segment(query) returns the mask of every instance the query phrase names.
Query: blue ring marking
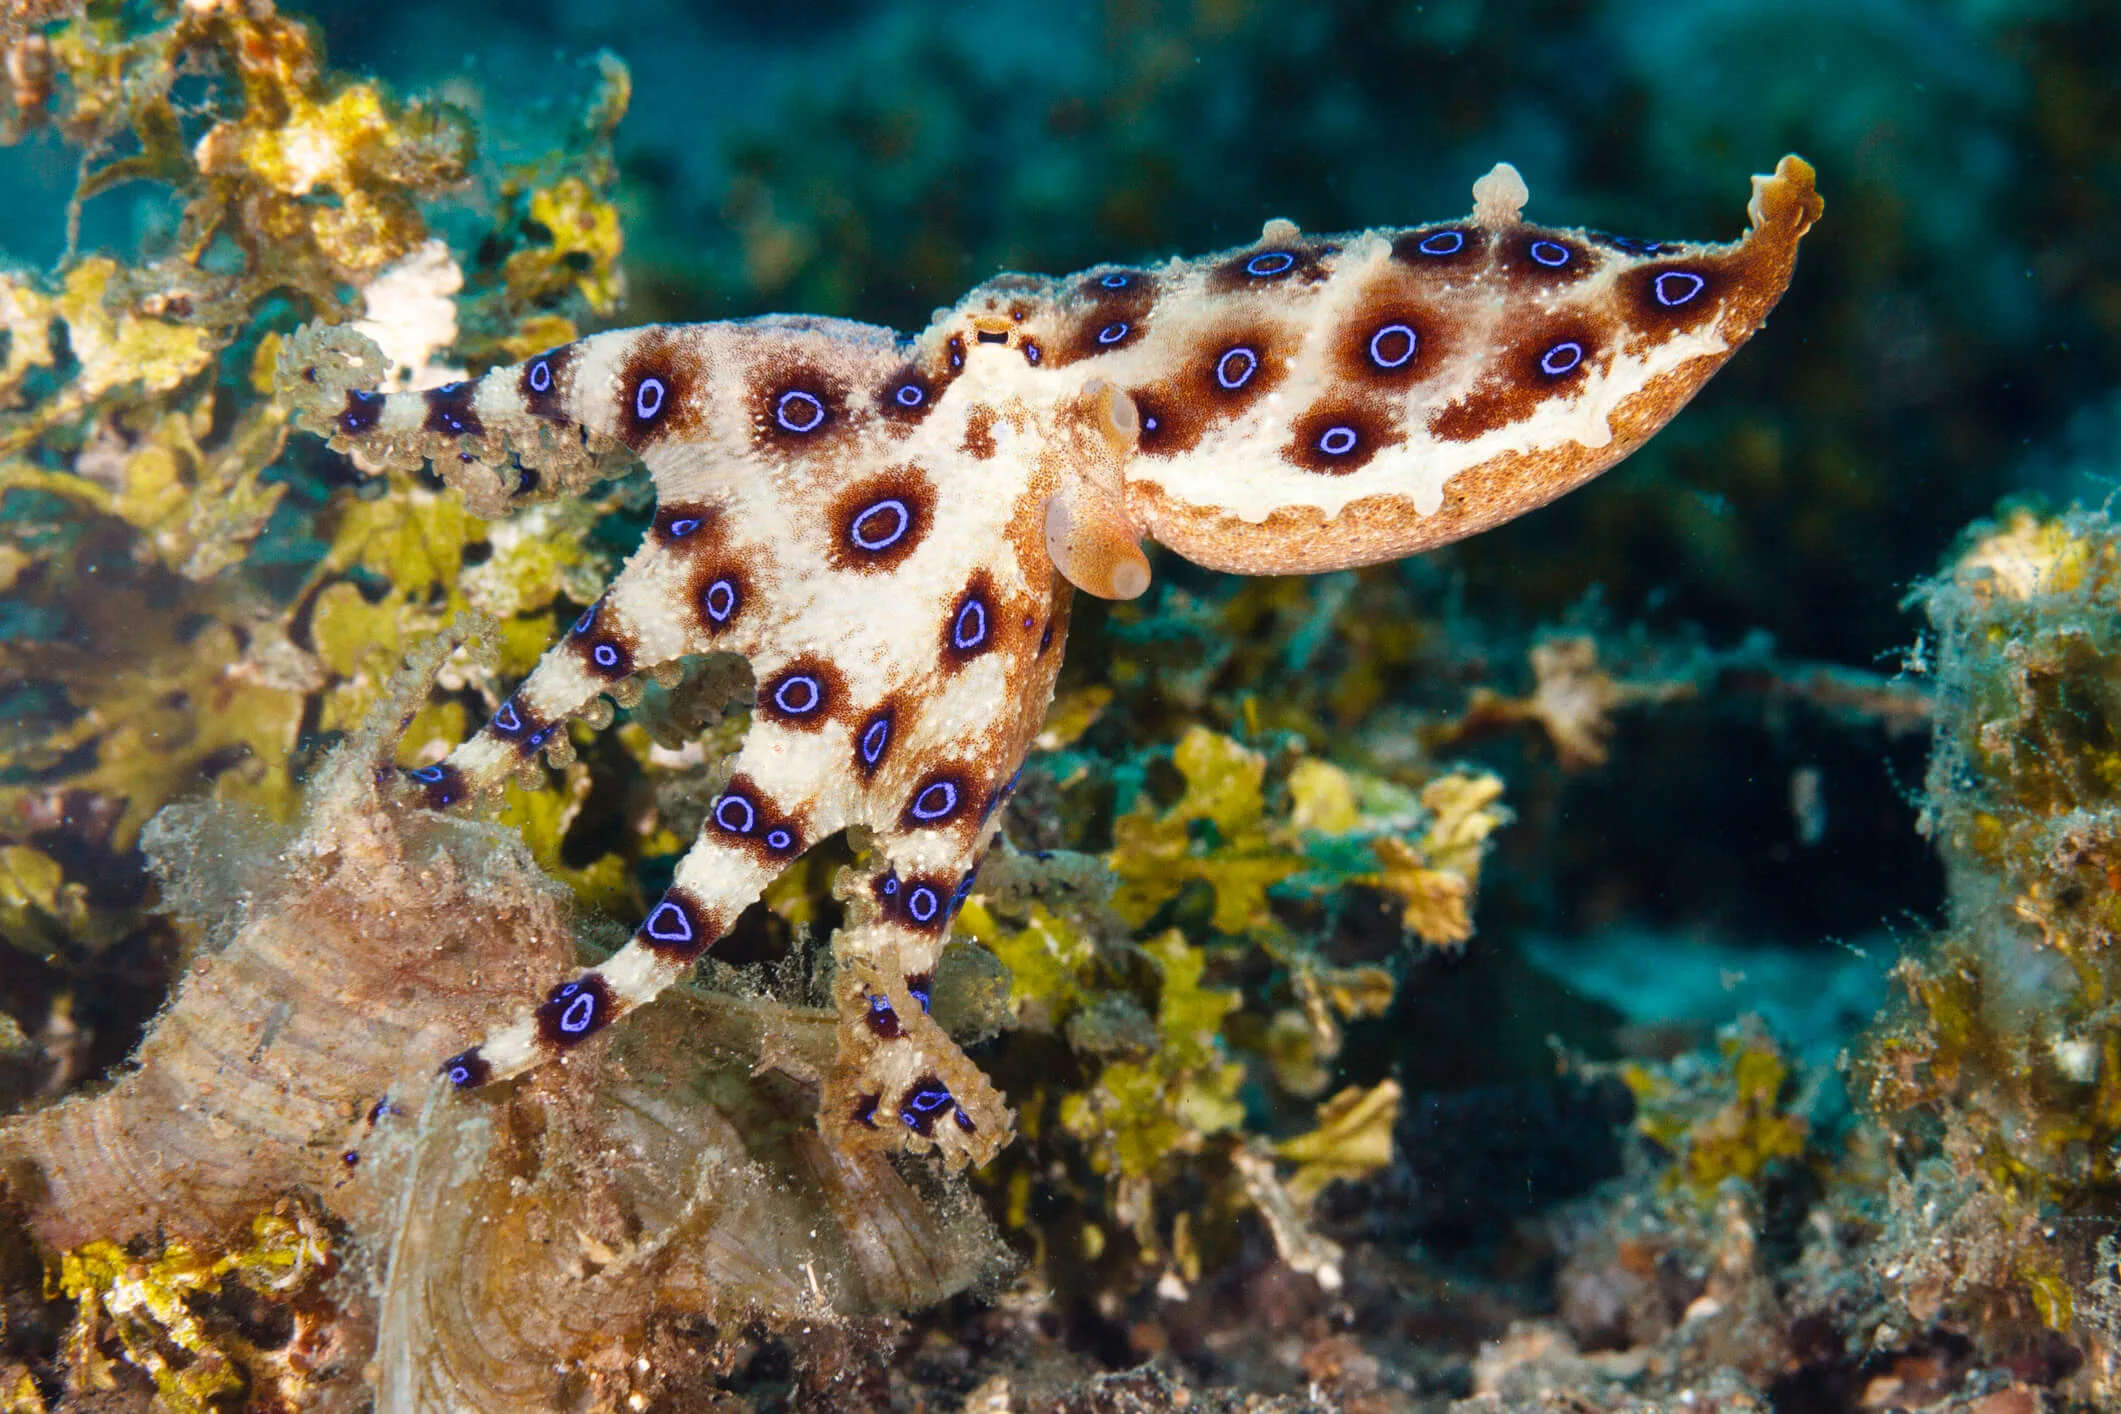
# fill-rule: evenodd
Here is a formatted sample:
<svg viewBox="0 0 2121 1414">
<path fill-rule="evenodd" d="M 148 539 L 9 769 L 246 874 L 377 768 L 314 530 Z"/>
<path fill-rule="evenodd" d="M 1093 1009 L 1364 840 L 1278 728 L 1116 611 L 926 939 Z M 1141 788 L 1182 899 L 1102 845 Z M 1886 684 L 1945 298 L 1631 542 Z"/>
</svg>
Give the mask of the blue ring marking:
<svg viewBox="0 0 2121 1414">
<path fill-rule="evenodd" d="M 904 502 L 894 497 L 871 505 L 856 516 L 849 528 L 849 538 L 857 548 L 870 552 L 880 552 L 896 544 L 911 527 L 911 511 Z M 897 523 L 888 535 L 872 538 L 864 535 L 863 526 L 873 516 L 886 512 L 897 514 Z"/>
<path fill-rule="evenodd" d="M 541 747 L 558 729 L 560 723 L 551 723 L 523 739 L 523 745 L 530 750 L 534 751 Z"/>
<path fill-rule="evenodd" d="M 882 892 L 888 897 L 896 894 L 899 887 L 899 881 L 894 871 L 888 872 L 880 884 Z"/>
<path fill-rule="evenodd" d="M 1463 231 L 1449 230 L 1435 233 L 1418 242 L 1416 248 L 1422 254 L 1441 257 L 1455 254 L 1462 250 L 1467 242 Z"/>
<path fill-rule="evenodd" d="M 1215 376 L 1219 385 L 1227 390 L 1235 391 L 1249 382 L 1259 367 L 1259 358 L 1255 351 L 1245 346 L 1238 346 L 1227 350 L 1218 358 L 1215 368 Z M 1242 357 L 1244 361 L 1242 371 L 1232 376 L 1229 370 L 1230 360 Z"/>
<path fill-rule="evenodd" d="M 981 600 L 974 598 L 968 600 L 960 609 L 952 629 L 952 645 L 962 651 L 977 648 L 986 641 L 988 630 L 986 609 Z M 968 619 L 973 620 L 968 630 Z"/>
<path fill-rule="evenodd" d="M 642 931 L 653 940 L 666 943 L 686 944 L 694 941 L 695 935 L 691 920 L 685 910 L 673 901 L 666 899 L 658 904 L 644 923 Z"/>
<path fill-rule="evenodd" d="M 910 978 L 906 983 L 908 993 L 917 1000 L 923 1012 L 931 1011 L 931 996 L 929 988 L 916 986 Z"/>
<path fill-rule="evenodd" d="M 777 851 L 786 850 L 792 847 L 794 840 L 792 833 L 785 828 L 778 827 L 766 834 L 765 841 L 769 848 Z"/>
<path fill-rule="evenodd" d="M 653 376 L 642 378 L 635 395 L 635 414 L 640 421 L 647 422 L 655 420 L 664 408 L 666 397 L 666 388 L 662 380 Z"/>
<path fill-rule="evenodd" d="M 523 730 L 523 724 L 515 706 L 514 700 L 510 699 L 495 712 L 490 723 L 503 732 L 514 733 Z"/>
<path fill-rule="evenodd" d="M 1293 254 L 1283 251 L 1261 253 L 1250 258 L 1245 264 L 1244 269 L 1247 274 L 1257 278 L 1272 278 L 1286 273 L 1295 267 L 1296 258 Z"/>
<path fill-rule="evenodd" d="M 1028 363 L 1034 365 L 1038 364 L 1042 355 L 1042 350 L 1036 342 L 1026 340 L 1021 347 Z"/>
<path fill-rule="evenodd" d="M 906 903 L 908 915 L 918 923 L 924 924 L 933 920 L 941 910 L 941 901 L 936 891 L 931 886 L 921 885 L 909 891 Z"/>
<path fill-rule="evenodd" d="M 936 781 L 924 788 L 916 797 L 909 809 L 914 818 L 927 823 L 945 818 L 955 810 L 958 803 L 958 789 L 954 783 L 947 781 Z M 925 804 L 939 792 L 939 803 Z"/>
<path fill-rule="evenodd" d="M 889 740 L 891 723 L 888 717 L 873 722 L 865 729 L 858 748 L 864 764 L 874 767 L 880 760 Z"/>
<path fill-rule="evenodd" d="M 803 390 L 791 390 L 781 394 L 776 403 L 775 420 L 781 428 L 791 433 L 808 434 L 815 431 L 825 422 L 827 415 L 826 407 L 816 395 Z M 791 418 L 790 406 L 792 402 L 800 407 L 806 404 L 809 415 L 806 420 L 800 420 L 800 414 Z"/>
<path fill-rule="evenodd" d="M 581 992 L 563 1011 L 557 1023 L 560 1030 L 570 1035 L 578 1035 L 588 1030 L 596 1019 L 597 999 L 593 992 Z"/>
<path fill-rule="evenodd" d="M 1129 275 L 1120 273 L 1114 273 L 1103 276 L 1099 282 L 1104 288 L 1117 290 L 1127 288 L 1133 282 L 1133 277 Z"/>
<path fill-rule="evenodd" d="M 450 1084 L 457 1089 L 469 1088 L 476 1083 L 476 1071 L 472 1065 L 461 1059 L 455 1059 L 447 1065 L 445 1073 Z"/>
<path fill-rule="evenodd" d="M 571 633 L 577 636 L 585 634 L 594 623 L 597 615 L 598 605 L 593 603 L 578 617 L 571 629 Z"/>
<path fill-rule="evenodd" d="M 1359 435 L 1354 428 L 1344 425 L 1337 425 L 1327 429 L 1318 439 L 1316 444 L 1319 451 L 1329 456 L 1345 456 L 1354 451 L 1360 443 Z"/>
<path fill-rule="evenodd" d="M 724 795 L 714 804 L 713 813 L 716 824 L 729 833 L 740 835 L 749 835 L 757 825 L 757 812 L 751 801 L 740 795 Z M 742 811 L 742 824 L 734 824 L 725 816 L 732 806 Z"/>
<path fill-rule="evenodd" d="M 1418 335 L 1412 327 L 1403 323 L 1395 323 L 1380 329 L 1372 336 L 1368 346 L 1369 357 L 1377 367 L 1389 370 L 1402 367 L 1413 358 L 1418 348 Z M 1396 334 L 1405 336 L 1405 349 L 1395 358 L 1387 358 L 1380 351 L 1380 344 L 1388 337 Z"/>
<path fill-rule="evenodd" d="M 431 784 L 438 783 L 444 780 L 447 774 L 443 766 L 431 765 L 425 767 L 409 769 L 407 773 L 414 779 Z"/>
<path fill-rule="evenodd" d="M 1099 344 L 1104 345 L 1113 344 L 1126 337 L 1131 326 L 1124 322 L 1115 322 L 1105 326 L 1096 336 Z"/>
<path fill-rule="evenodd" d="M 908 1093 L 900 1118 L 908 1127 L 920 1131 L 923 1121 L 932 1122 L 933 1117 L 940 1114 L 946 1106 L 954 1105 L 954 1099 L 946 1088 L 938 1086 L 934 1088 L 924 1088 Z"/>
<path fill-rule="evenodd" d="M 1653 294 L 1660 304 L 1669 308 L 1676 308 L 1689 302 L 1698 296 L 1706 286 L 1706 279 L 1697 273 L 1687 271 L 1666 271 L 1659 274 L 1653 282 Z M 1667 292 L 1666 281 L 1682 282 L 1691 281 L 1684 293 L 1674 296 Z"/>
<path fill-rule="evenodd" d="M 893 395 L 895 401 L 902 407 L 910 409 L 920 407 L 926 400 L 927 393 L 920 385 L 909 382 L 898 386 Z"/>
<path fill-rule="evenodd" d="M 532 362 L 528 376 L 528 384 L 533 392 L 541 395 L 550 391 L 552 384 L 552 375 L 548 360 L 542 356 Z"/>
<path fill-rule="evenodd" d="M 1572 340 L 1555 345 L 1544 353 L 1540 360 L 1540 370 L 1551 377 L 1560 377 L 1576 369 L 1583 361 L 1585 354 L 1581 344 Z"/>
<path fill-rule="evenodd" d="M 1541 239 L 1533 241 L 1526 250 L 1529 255 L 1537 263 L 1550 268 L 1559 268 L 1568 264 L 1572 254 L 1567 248 L 1557 243 Z"/>
<path fill-rule="evenodd" d="M 1624 236 L 1606 236 L 1609 243 L 1622 250 L 1640 254 L 1656 254 L 1667 248 L 1664 242 Z"/>
<path fill-rule="evenodd" d="M 670 523 L 667 531 L 672 538 L 684 538 L 695 532 L 699 527 L 701 523 L 700 519 L 688 517 L 676 520 Z"/>
<path fill-rule="evenodd" d="M 703 596 L 703 607 L 710 618 L 717 624 L 726 624 L 736 610 L 738 594 L 735 585 L 728 579 L 718 579 L 710 585 Z"/>
<path fill-rule="evenodd" d="M 386 395 L 380 392 L 353 389 L 347 392 L 348 404 L 338 420 L 341 428 L 350 433 L 366 432 L 374 427 L 385 405 Z"/>
<path fill-rule="evenodd" d="M 775 705 L 782 711 L 792 716 L 801 716 L 816 711 L 821 704 L 822 692 L 818 679 L 807 675 L 797 675 L 787 679 L 776 688 L 774 694 Z M 807 689 L 807 696 L 800 705 L 791 704 L 787 697 L 792 688 Z"/>
<path fill-rule="evenodd" d="M 953 1112 L 953 1119 L 960 1128 L 968 1133 L 974 1131 L 976 1127 L 974 1121 L 964 1112 L 961 1107 Z"/>
<path fill-rule="evenodd" d="M 608 643 L 599 643 L 592 648 L 591 655 L 598 666 L 608 669 L 618 667 L 620 660 L 619 650 L 613 645 Z"/>
</svg>

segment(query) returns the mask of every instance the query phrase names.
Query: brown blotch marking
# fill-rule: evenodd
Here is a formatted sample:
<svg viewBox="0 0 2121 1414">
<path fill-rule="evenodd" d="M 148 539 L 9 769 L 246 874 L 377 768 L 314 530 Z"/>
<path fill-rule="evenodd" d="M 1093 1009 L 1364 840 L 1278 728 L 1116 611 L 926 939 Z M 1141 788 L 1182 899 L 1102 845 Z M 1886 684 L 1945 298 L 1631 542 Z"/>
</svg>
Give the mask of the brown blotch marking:
<svg viewBox="0 0 2121 1414">
<path fill-rule="evenodd" d="M 960 450 L 978 459 L 989 459 L 995 455 L 997 446 L 993 431 L 997 420 L 996 410 L 988 404 L 977 404 L 968 411 Z"/>
<path fill-rule="evenodd" d="M 617 1012 L 616 1000 L 601 976 L 594 972 L 586 972 L 571 981 L 555 987 L 534 1014 L 540 1042 L 548 1048 L 562 1050 L 581 1043 L 611 1023 Z"/>
<path fill-rule="evenodd" d="M 887 998 L 880 993 L 864 991 L 865 1009 L 864 1021 L 871 1033 L 882 1040 L 895 1039 L 902 1034 L 902 1027 L 895 1010 Z"/>
<path fill-rule="evenodd" d="M 468 786 L 459 768 L 444 762 L 421 768 L 402 768 L 403 774 L 417 786 L 423 808 L 431 810 L 442 810 L 462 799 L 470 792 Z"/>
<path fill-rule="evenodd" d="M 601 681 L 616 682 L 632 675 L 639 640 L 622 624 L 614 607 L 608 601 L 600 601 L 586 610 L 569 632 L 566 641 L 571 651 L 577 656 L 586 674 Z"/>
<path fill-rule="evenodd" d="M 1501 237 L 1498 264 L 1513 283 L 1545 288 L 1571 284 L 1589 274 L 1596 268 L 1599 258 L 1590 246 L 1573 236 L 1533 227 L 1521 227 Z M 1551 258 L 1554 250 L 1563 252 L 1566 260 L 1560 265 L 1549 265 L 1536 257 L 1541 254 Z"/>
<path fill-rule="evenodd" d="M 924 542 L 933 522 L 936 494 L 932 483 L 917 465 L 908 463 L 868 477 L 839 492 L 827 510 L 827 559 L 834 569 L 880 574 L 896 568 Z M 896 514 L 887 510 L 870 511 L 894 500 L 906 507 L 905 529 L 887 544 L 878 544 L 898 522 Z M 866 545 L 856 539 L 857 523 Z"/>
<path fill-rule="evenodd" d="M 844 677 L 829 661 L 815 654 L 804 654 L 767 676 L 757 687 L 755 711 L 767 720 L 793 730 L 814 731 L 843 715 L 848 698 Z"/>
<path fill-rule="evenodd" d="M 1392 242 L 1393 260 L 1419 271 L 1449 270 L 1468 273 L 1485 265 L 1488 259 L 1492 237 L 1485 229 L 1468 223 L 1424 227 L 1405 232 Z M 1462 238 L 1455 248 L 1441 253 L 1421 250 L 1424 241 L 1436 249 L 1449 244 L 1446 238 L 1449 233 L 1456 233 Z"/>
<path fill-rule="evenodd" d="M 980 568 L 974 572 L 963 589 L 955 597 L 943 621 L 940 638 L 942 661 L 946 669 L 954 671 L 976 658 L 1001 647 L 1008 628 L 1008 608 L 1003 602 L 988 571 Z"/>
<path fill-rule="evenodd" d="M 386 406 L 387 396 L 380 392 L 358 389 L 349 389 L 345 406 L 336 421 L 339 430 L 348 435 L 357 436 L 373 430 Z"/>
<path fill-rule="evenodd" d="M 735 630 L 752 616 L 755 605 L 755 582 L 743 562 L 729 555 L 717 553 L 702 558 L 690 577 L 687 596 L 693 620 L 705 638 L 710 641 Z"/>
<path fill-rule="evenodd" d="M 874 403 L 880 416 L 895 424 L 916 425 L 927 418 L 950 380 L 947 375 L 940 379 L 930 377 L 910 362 L 893 374 L 882 386 Z M 910 403 L 903 400 L 907 395 L 916 399 Z"/>
<path fill-rule="evenodd" d="M 1407 387 L 1428 377 L 1447 358 L 1456 342 L 1457 322 L 1432 306 L 1387 289 L 1368 292 L 1356 305 L 1334 345 L 1334 364 L 1339 375 L 1357 384 L 1397 389 Z M 1394 331 L 1400 325 L 1413 332 L 1412 352 L 1395 366 L 1385 366 L 1404 350 L 1404 336 Z"/>
<path fill-rule="evenodd" d="M 477 379 L 445 384 L 424 392 L 427 410 L 423 423 L 424 430 L 434 435 L 476 438 L 484 435 L 483 423 L 471 405 L 477 389 Z"/>
<path fill-rule="evenodd" d="M 664 328 L 652 326 L 644 330 L 627 352 L 619 368 L 615 424 L 619 440 L 637 455 L 666 436 L 687 436 L 697 431 L 701 412 L 696 395 L 705 373 L 696 350 Z M 661 385 L 661 400 L 643 398 L 643 390 L 651 378 Z"/>
<path fill-rule="evenodd" d="M 1368 401 L 1329 399 L 1300 414 L 1292 423 L 1292 436 L 1282 453 L 1284 459 L 1307 471 L 1328 475 L 1346 475 L 1359 469 L 1381 451 L 1404 441 L 1391 411 Z M 1354 440 L 1343 450 L 1339 449 L 1351 432 Z"/>
<path fill-rule="evenodd" d="M 1490 372 L 1464 397 L 1435 411 L 1429 419 L 1429 432 L 1440 440 L 1463 442 L 1526 419 L 1552 397 L 1566 394 L 1578 386 L 1610 345 L 1609 333 L 1599 322 L 1577 313 L 1527 320 L 1497 354 Z M 1539 361 L 1559 344 L 1572 341 L 1582 344 L 1585 356 L 1564 374 L 1549 375 Z"/>
<path fill-rule="evenodd" d="M 901 1121 L 924 1138 L 931 1138 L 935 1124 L 957 1107 L 954 1098 L 939 1077 L 930 1074 L 921 1076 L 910 1084 L 897 1106 Z"/>
<path fill-rule="evenodd" d="M 696 502 L 675 502 L 659 505 L 650 529 L 650 538 L 658 545 L 681 554 L 696 554 L 710 547 L 720 547 L 725 537 L 720 508 Z"/>
<path fill-rule="evenodd" d="M 800 855 L 807 846 L 807 831 L 799 814 L 783 811 L 748 775 L 740 774 L 730 779 L 709 809 L 706 830 L 730 846 L 745 851 L 767 867 L 783 865 Z M 740 800 L 745 808 L 737 808 Z"/>
<path fill-rule="evenodd" d="M 1093 272 L 1078 279 L 1072 292 L 1066 326 L 1047 352 L 1047 363 L 1056 368 L 1137 344 L 1144 336 L 1157 295 L 1157 281 L 1143 272 L 1123 269 Z M 1100 336 L 1115 326 L 1124 326 L 1125 332 L 1105 341 Z M 1128 283 L 1115 289 L 1101 283 L 1107 278 L 1122 278 Z"/>
<path fill-rule="evenodd" d="M 1207 274 L 1207 291 L 1213 294 L 1313 284 L 1327 277 L 1323 260 L 1338 251 L 1337 245 L 1301 241 L 1260 246 L 1219 262 Z M 1285 268 L 1279 268 L 1279 256 L 1288 256 L 1289 262 Z M 1270 270 L 1274 273 L 1256 274 L 1254 270 Z"/>
<path fill-rule="evenodd" d="M 572 422 L 563 409 L 563 397 L 575 355 L 575 345 L 569 344 L 547 350 L 525 363 L 518 381 L 518 391 L 531 415 L 562 426 Z"/>
<path fill-rule="evenodd" d="M 844 442 L 853 429 L 844 389 L 838 381 L 810 362 L 791 358 L 769 358 L 757 363 L 746 375 L 746 394 L 752 417 L 754 446 L 789 456 L 806 456 Z"/>
<path fill-rule="evenodd" d="M 1261 320 L 1228 321 L 1198 335 L 1179 356 L 1179 372 L 1147 388 L 1131 392 L 1141 419 L 1139 450 L 1150 455 L 1172 455 L 1192 450 L 1210 427 L 1236 417 L 1283 382 L 1299 340 L 1278 324 Z M 1224 364 L 1225 357 L 1240 348 L 1252 350 L 1258 361 L 1238 388 L 1224 387 L 1218 369 L 1235 373 L 1236 365 Z"/>
<path fill-rule="evenodd" d="M 1733 282 L 1720 262 L 1696 258 L 1662 262 L 1627 271 L 1617 282 L 1626 321 L 1634 328 L 1646 332 L 1671 334 L 1712 323 L 1722 298 Z M 1675 298 L 1691 290 L 1691 295 L 1676 305 L 1659 300 L 1660 280 L 1666 298 Z M 1701 282 L 1697 290 L 1692 281 L 1698 278 Z"/>
<path fill-rule="evenodd" d="M 908 790 L 897 828 L 905 832 L 929 829 L 947 829 L 969 820 L 983 821 L 984 794 L 972 769 L 955 765 L 924 772 Z"/>
<path fill-rule="evenodd" d="M 726 929 L 717 916 L 694 894 L 680 886 L 672 886 L 649 912 L 634 935 L 644 947 L 658 955 L 682 961 L 695 958 L 719 941 Z"/>
<path fill-rule="evenodd" d="M 912 728 L 917 710 L 917 699 L 903 689 L 890 693 L 860 718 L 853 731 L 853 769 L 864 782 L 870 781 L 889 762 Z"/>
</svg>

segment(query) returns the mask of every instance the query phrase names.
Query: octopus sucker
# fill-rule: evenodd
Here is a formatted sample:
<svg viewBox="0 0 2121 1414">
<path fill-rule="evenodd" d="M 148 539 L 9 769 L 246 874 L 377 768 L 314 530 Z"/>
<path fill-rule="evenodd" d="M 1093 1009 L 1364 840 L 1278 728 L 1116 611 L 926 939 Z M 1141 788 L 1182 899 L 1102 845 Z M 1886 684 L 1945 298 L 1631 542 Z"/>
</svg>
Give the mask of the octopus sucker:
<svg viewBox="0 0 2121 1414">
<path fill-rule="evenodd" d="M 450 807 L 535 766 L 536 754 L 569 719 L 608 720 L 608 706 L 692 652 L 742 653 L 771 692 L 672 887 L 619 955 L 581 975 L 499 976 L 460 1020 L 468 1045 L 436 1050 L 458 1085 L 500 1082 L 576 1046 L 593 1053 L 627 1014 L 656 1000 L 811 843 L 858 825 L 874 836 L 873 862 L 848 890 L 855 914 L 835 938 L 839 1052 L 822 1079 L 821 1132 L 845 1151 L 937 1151 L 951 1167 L 986 1162 L 1013 1134 L 1007 1103 L 903 985 L 932 964 L 1052 695 L 1062 653 L 1049 649 L 1073 591 L 1129 599 L 1149 587 L 1148 540 L 1208 568 L 1256 574 L 1313 573 L 1393 559 L 1460 539 L 1529 512 L 1617 464 L 1663 426 L 1763 324 L 1792 277 L 1798 244 L 1823 211 L 1811 166 L 1793 155 L 1753 182 L 1746 234 L 1727 244 L 1637 241 L 1527 223 L 1530 189 L 1505 163 L 1476 181 L 1469 218 L 1322 237 L 1270 220 L 1251 246 L 1137 269 L 1109 265 L 1064 278 L 1004 274 L 973 290 L 914 339 L 848 320 L 785 317 L 607 331 L 442 390 L 379 394 L 376 350 L 344 327 L 303 329 L 282 350 L 281 383 L 303 426 L 371 463 L 404 468 L 428 459 L 484 512 L 578 487 L 639 457 L 658 489 L 657 526 L 574 635 L 553 648 L 477 736 L 405 784 L 409 802 Z"/>
</svg>

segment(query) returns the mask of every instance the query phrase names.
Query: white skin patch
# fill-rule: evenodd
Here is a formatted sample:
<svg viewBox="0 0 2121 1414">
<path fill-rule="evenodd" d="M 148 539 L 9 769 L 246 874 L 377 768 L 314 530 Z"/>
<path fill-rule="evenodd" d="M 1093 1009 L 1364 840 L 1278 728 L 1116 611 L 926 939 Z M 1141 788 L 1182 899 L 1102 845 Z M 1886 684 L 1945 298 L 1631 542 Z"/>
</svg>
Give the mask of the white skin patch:
<svg viewBox="0 0 2121 1414">
<path fill-rule="evenodd" d="M 522 771 L 565 722 L 634 675 L 706 650 L 744 653 L 762 685 L 799 665 L 817 680 L 778 699 L 798 720 L 775 720 L 765 699 L 732 766 L 736 780 L 635 940 L 597 970 L 609 1007 L 567 993 L 457 1059 L 471 1084 L 522 1071 L 661 993 L 805 847 L 852 824 L 872 831 L 880 857 L 834 941 L 841 1056 L 822 1089 L 820 1128 L 842 1147 L 938 1150 L 951 1165 L 985 1162 L 1010 1137 L 1012 1117 L 998 1092 L 924 1012 L 927 974 L 1054 690 L 1072 588 L 1125 597 L 1147 588 L 1144 534 L 1204 564 L 1255 571 L 1317 570 L 1390 558 L 1509 519 L 1612 465 L 1658 428 L 1759 326 L 1791 276 L 1797 242 L 1820 213 L 1809 166 L 1789 157 L 1755 182 L 1749 235 L 1732 245 L 1659 245 L 1521 225 L 1527 187 L 1507 164 L 1479 180 L 1471 221 L 1316 239 L 1271 221 L 1256 245 L 1199 259 L 1057 279 L 1006 276 L 974 291 L 908 345 L 886 329 L 796 316 L 608 332 L 482 378 L 467 393 L 478 436 L 448 428 L 418 392 L 371 399 L 315 357 L 292 393 L 307 425 L 380 462 L 504 467 L 511 452 L 573 474 L 623 443 L 645 460 L 659 493 L 658 525 L 580 627 L 554 647 L 483 731 L 410 785 L 444 806 Z M 293 346 L 360 363 L 340 331 L 304 330 Z"/>
</svg>

